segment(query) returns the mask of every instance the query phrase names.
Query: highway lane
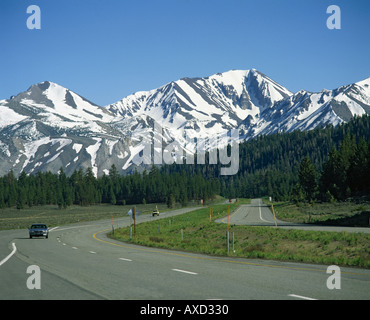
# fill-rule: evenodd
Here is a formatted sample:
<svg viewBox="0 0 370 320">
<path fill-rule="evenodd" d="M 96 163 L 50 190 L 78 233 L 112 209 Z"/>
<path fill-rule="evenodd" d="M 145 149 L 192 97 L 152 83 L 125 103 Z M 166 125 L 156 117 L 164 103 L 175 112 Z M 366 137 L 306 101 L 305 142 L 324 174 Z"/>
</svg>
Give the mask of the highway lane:
<svg viewBox="0 0 370 320">
<path fill-rule="evenodd" d="M 111 220 L 77 224 L 59 227 L 50 233 L 49 239 L 28 239 L 27 230 L 0 231 L 0 262 L 10 253 L 14 242 L 17 249 L 16 253 L 0 267 L 0 299 L 138 299 L 142 300 L 155 299 L 235 299 L 240 300 L 253 299 L 369 299 L 370 270 L 341 268 L 342 274 L 341 290 L 329 290 L 325 284 L 329 276 L 326 272 L 326 266 L 258 260 L 238 259 L 227 257 L 217 257 L 131 245 L 110 239 L 105 234 L 111 230 Z M 25 271 L 29 265 L 38 265 L 41 270 L 41 290 L 27 290 L 26 282 L 29 275 Z M 117 220 L 120 226 L 129 225 L 129 217 Z M 148 216 L 140 216 L 137 223 L 154 218 Z M 159 218 L 184 212 L 178 211 L 159 216 Z"/>
<path fill-rule="evenodd" d="M 252 199 L 251 204 L 247 205 L 242 205 L 237 208 L 234 212 L 230 214 L 229 219 L 229 224 L 242 225 L 268 226 L 275 225 L 275 220 L 273 215 L 268 206 L 263 204 L 261 199 Z M 227 217 L 223 217 L 225 218 L 218 219 L 217 222 L 227 223 Z M 288 224 L 277 219 L 277 223 L 282 224 Z"/>
<path fill-rule="evenodd" d="M 276 226 L 280 228 L 289 229 L 295 229 L 308 230 L 323 231 L 340 232 L 344 231 L 349 232 L 355 232 L 370 233 L 370 228 L 347 227 L 343 226 L 325 226 L 309 224 L 301 224 L 283 221 L 275 218 L 269 207 L 265 204 L 263 204 L 262 199 L 252 199 L 251 204 L 247 205 L 242 205 L 229 215 L 229 224 L 241 225 L 260 226 Z M 227 223 L 227 217 L 222 218 L 215 221 L 217 222 L 222 223 Z"/>
</svg>

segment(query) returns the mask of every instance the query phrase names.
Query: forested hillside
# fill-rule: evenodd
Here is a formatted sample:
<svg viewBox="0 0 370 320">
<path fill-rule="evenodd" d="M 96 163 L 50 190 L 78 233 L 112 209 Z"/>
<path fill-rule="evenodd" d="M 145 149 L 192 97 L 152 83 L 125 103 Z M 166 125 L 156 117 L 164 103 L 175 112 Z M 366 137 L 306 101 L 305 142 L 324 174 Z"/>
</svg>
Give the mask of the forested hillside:
<svg viewBox="0 0 370 320">
<path fill-rule="evenodd" d="M 120 175 L 113 164 L 108 175 L 96 178 L 91 168 L 84 171 L 80 169 L 68 177 L 61 168 L 59 173 L 41 172 L 29 175 L 23 172 L 17 179 L 12 171 L 0 178 L 0 208 L 15 206 L 20 209 L 27 206 L 55 204 L 62 208 L 73 204 L 86 205 L 103 203 L 120 204 L 166 202 L 170 207 L 176 202 L 186 205 L 189 200 L 208 200 L 219 194 L 228 198 L 243 197 L 250 198 L 268 195 L 277 200 L 343 200 L 349 197 L 369 194 L 370 160 L 370 116 L 356 117 L 346 124 L 305 132 L 281 133 L 260 137 L 239 145 L 240 164 L 238 173 L 233 176 L 220 176 L 220 165 L 168 165 L 158 168 L 154 166 L 142 173 L 135 172 L 129 175 Z"/>
<path fill-rule="evenodd" d="M 370 141 L 370 117 L 365 115 L 361 117 L 355 117 L 350 122 L 335 127 L 331 126 L 310 131 L 296 131 L 292 133 L 281 133 L 259 137 L 246 143 L 240 144 L 239 149 L 240 159 L 239 172 L 233 176 L 219 176 L 220 165 L 188 165 L 184 166 L 178 165 L 166 166 L 161 170 L 167 173 L 185 170 L 188 175 L 195 174 L 199 169 L 204 177 L 219 179 L 221 184 L 221 194 L 227 197 L 243 197 L 250 198 L 271 195 L 277 200 L 291 200 L 293 189 L 299 181 L 299 169 L 302 159 L 308 157 L 317 171 L 317 180 L 325 163 L 328 159 L 329 153 L 334 149 L 341 150 L 340 146 L 347 136 L 356 144 L 362 139 L 361 148 L 365 159 L 360 160 L 369 165 L 368 145 Z M 350 149 L 355 152 L 355 146 L 352 142 L 346 149 Z M 347 153 L 343 150 L 338 152 Z M 348 158 L 348 154 L 344 157 Z"/>
<path fill-rule="evenodd" d="M 330 126 L 324 129 L 317 129 L 306 132 L 295 131 L 289 134 L 282 133 L 259 138 L 254 141 L 240 145 L 240 169 L 237 176 L 225 179 L 225 188 L 221 190 L 226 194 L 228 189 L 231 196 L 235 195 L 241 197 L 258 197 L 262 195 L 271 195 L 278 200 L 287 200 L 291 199 L 294 186 L 299 182 L 299 169 L 302 160 L 307 157 L 312 163 L 317 173 L 316 179 L 319 179 L 329 157 L 333 150 L 339 150 L 340 160 L 344 162 L 342 169 L 342 175 L 348 173 L 348 178 L 343 180 L 342 185 L 352 183 L 352 190 L 346 195 L 351 196 L 356 189 L 356 183 L 351 177 L 355 172 L 348 172 L 352 159 L 357 155 L 363 165 L 363 175 L 365 176 L 369 169 L 369 150 L 368 146 L 370 141 L 370 116 L 365 116 L 361 118 L 355 118 L 348 123 L 335 127 Z M 320 193 L 326 192 L 325 185 L 321 184 Z M 343 200 L 343 195 L 336 199 Z M 360 170 L 357 165 L 355 170 Z M 359 149 L 357 143 L 361 144 Z M 347 141 L 345 145 L 341 143 Z M 316 196 L 320 198 L 320 194 Z"/>
</svg>

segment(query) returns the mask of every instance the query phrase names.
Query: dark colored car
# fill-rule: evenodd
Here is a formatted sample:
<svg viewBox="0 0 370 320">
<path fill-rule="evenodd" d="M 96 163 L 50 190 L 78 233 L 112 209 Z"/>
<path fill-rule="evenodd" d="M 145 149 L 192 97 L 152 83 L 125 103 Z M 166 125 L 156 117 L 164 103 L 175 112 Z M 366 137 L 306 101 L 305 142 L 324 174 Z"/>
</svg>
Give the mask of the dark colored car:
<svg viewBox="0 0 370 320">
<path fill-rule="evenodd" d="M 29 229 L 29 236 L 32 240 L 33 237 L 43 237 L 48 238 L 49 229 L 48 228 L 45 224 L 32 224 L 30 228 Z"/>
</svg>

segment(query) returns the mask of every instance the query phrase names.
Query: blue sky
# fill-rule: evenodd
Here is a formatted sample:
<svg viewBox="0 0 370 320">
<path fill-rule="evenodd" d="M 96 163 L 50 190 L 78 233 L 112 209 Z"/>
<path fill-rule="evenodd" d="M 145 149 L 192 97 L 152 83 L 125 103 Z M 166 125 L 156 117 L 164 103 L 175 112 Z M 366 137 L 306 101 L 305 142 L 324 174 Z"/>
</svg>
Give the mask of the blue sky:
<svg viewBox="0 0 370 320">
<path fill-rule="evenodd" d="M 299 90 L 320 91 L 359 81 L 370 76 L 370 0 L 340 0 L 280 0 L 133 0 L 69 0 L 65 1 L 47 0 L 0 0 L 0 99 L 6 99 L 27 89 L 30 85 L 47 80 L 55 82 L 102 106 L 115 102 L 128 95 L 137 91 L 154 89 L 174 80 L 186 77 L 202 77 L 234 69 L 246 69 L 255 68 L 295 93 Z M 325 10 L 332 4 L 338 5 L 341 10 L 341 30 L 329 30 L 326 26 L 328 15 Z M 25 24 L 30 15 L 26 13 L 27 7 L 33 4 L 41 8 L 41 30 L 29 30 Z"/>
</svg>

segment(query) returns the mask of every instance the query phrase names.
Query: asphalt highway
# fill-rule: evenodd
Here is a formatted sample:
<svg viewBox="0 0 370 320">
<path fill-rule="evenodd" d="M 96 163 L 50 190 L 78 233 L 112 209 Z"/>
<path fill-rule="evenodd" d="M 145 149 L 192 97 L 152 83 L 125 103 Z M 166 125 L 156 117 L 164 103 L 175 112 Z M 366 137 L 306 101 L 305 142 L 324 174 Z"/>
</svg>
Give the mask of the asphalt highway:
<svg viewBox="0 0 370 320">
<path fill-rule="evenodd" d="M 25 299 L 30 300 L 49 299 L 86 299 L 163 300 L 194 300 L 217 299 L 229 300 L 266 299 L 290 299 L 294 300 L 317 299 L 370 299 L 370 270 L 341 268 L 341 288 L 330 290 L 327 286 L 328 277 L 327 266 L 225 257 L 217 257 L 170 250 L 143 247 L 113 240 L 107 237 L 106 233 L 112 229 L 110 220 L 106 220 L 57 227 L 50 232 L 48 239 L 28 239 L 28 230 L 12 230 L 0 232 L 0 300 Z M 40 267 L 40 289 L 28 289 L 27 283 L 32 275 L 26 271 L 31 264 Z M 166 213 L 154 218 L 150 216 L 139 216 L 138 222 L 182 214 L 195 208 L 189 208 Z M 252 215 L 261 213 L 267 222 L 270 218 L 258 202 L 253 202 L 254 207 Z M 118 219 L 118 226 L 129 226 L 130 218 Z"/>
<path fill-rule="evenodd" d="M 353 232 L 370 233 L 370 228 L 369 228 L 338 226 L 325 226 L 310 224 L 301 224 L 283 221 L 275 218 L 268 205 L 264 204 L 261 199 L 252 199 L 250 205 L 241 205 L 234 212 L 230 213 L 229 220 L 229 224 L 240 225 L 263 226 L 272 226 L 280 228 L 322 231 L 339 232 L 345 231 L 350 233 Z M 222 223 L 227 223 L 227 217 L 222 218 L 215 221 L 217 222 Z"/>
</svg>

